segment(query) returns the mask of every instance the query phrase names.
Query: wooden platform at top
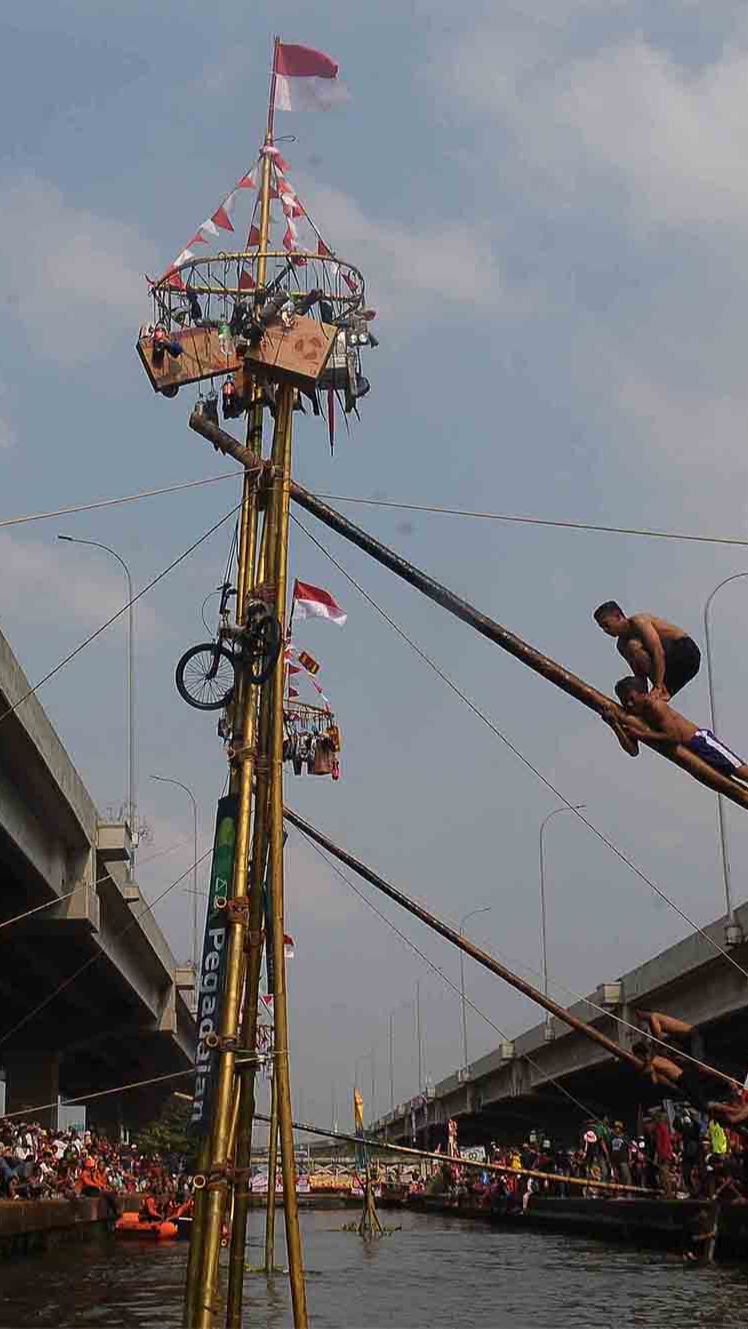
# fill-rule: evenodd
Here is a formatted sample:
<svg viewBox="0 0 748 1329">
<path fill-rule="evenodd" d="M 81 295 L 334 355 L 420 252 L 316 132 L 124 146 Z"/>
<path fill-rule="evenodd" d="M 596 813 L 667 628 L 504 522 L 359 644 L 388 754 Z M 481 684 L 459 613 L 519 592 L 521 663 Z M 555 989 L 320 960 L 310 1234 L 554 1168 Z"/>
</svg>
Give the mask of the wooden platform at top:
<svg viewBox="0 0 748 1329">
<path fill-rule="evenodd" d="M 174 359 L 166 350 L 158 362 L 153 359 L 153 337 L 139 338 L 137 349 L 154 390 L 158 392 L 230 373 L 236 373 L 245 366 L 256 378 L 272 382 L 286 382 L 303 389 L 312 389 L 328 361 L 338 329 L 307 316 L 297 316 L 289 329 L 279 323 L 270 327 L 258 347 L 250 347 L 244 354 L 228 357 L 220 350 L 218 329 L 197 327 L 184 329 L 169 335 L 169 339 L 181 343 L 182 355 Z"/>
</svg>

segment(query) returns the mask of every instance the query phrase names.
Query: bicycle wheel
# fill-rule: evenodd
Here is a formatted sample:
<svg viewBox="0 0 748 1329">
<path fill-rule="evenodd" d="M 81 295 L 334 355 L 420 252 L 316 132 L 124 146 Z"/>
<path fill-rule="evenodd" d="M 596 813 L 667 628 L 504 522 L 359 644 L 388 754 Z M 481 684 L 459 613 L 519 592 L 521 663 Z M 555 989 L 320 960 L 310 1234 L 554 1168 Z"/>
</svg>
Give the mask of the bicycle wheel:
<svg viewBox="0 0 748 1329">
<path fill-rule="evenodd" d="M 203 711 L 211 711 L 223 709 L 231 699 L 234 687 L 234 657 L 226 647 L 210 642 L 194 646 L 181 657 L 176 668 L 175 681 L 179 694 L 190 706 Z"/>
<path fill-rule="evenodd" d="M 270 677 L 279 657 L 282 643 L 282 633 L 280 624 L 275 616 L 267 609 L 260 612 L 256 612 L 248 628 L 246 655 L 249 677 L 252 684 L 259 686 L 266 682 Z"/>
</svg>

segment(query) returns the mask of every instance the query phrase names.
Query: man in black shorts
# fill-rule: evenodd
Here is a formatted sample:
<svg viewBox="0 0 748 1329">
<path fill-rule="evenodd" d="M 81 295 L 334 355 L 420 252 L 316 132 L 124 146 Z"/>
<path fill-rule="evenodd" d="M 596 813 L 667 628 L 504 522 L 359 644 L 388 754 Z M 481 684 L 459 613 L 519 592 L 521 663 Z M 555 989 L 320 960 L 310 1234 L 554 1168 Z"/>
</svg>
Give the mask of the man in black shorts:
<svg viewBox="0 0 748 1329">
<path fill-rule="evenodd" d="M 627 616 L 615 601 L 607 601 L 594 611 L 594 619 L 607 635 L 617 638 L 617 649 L 629 665 L 634 675 L 650 681 L 653 695 L 667 701 L 696 676 L 700 667 L 701 653 L 695 642 L 680 628 L 659 617 L 643 613 Z"/>
</svg>

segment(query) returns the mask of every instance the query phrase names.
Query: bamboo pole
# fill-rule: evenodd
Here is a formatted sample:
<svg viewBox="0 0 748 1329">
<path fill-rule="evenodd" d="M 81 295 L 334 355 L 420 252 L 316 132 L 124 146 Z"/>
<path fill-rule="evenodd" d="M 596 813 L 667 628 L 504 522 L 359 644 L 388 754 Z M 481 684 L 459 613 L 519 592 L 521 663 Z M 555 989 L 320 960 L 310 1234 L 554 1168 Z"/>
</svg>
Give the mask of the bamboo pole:
<svg viewBox="0 0 748 1329">
<path fill-rule="evenodd" d="M 265 1273 L 267 1277 L 272 1276 L 275 1265 L 275 1232 L 277 1163 L 278 1153 L 278 1105 L 277 1082 L 273 1066 L 271 1097 L 270 1127 L 268 1156 L 268 1185 L 265 1232 Z"/>
<path fill-rule="evenodd" d="M 253 1062 L 235 1082 L 238 1122 L 234 1160 L 233 1215 L 230 1244 L 226 1318 L 227 1329 L 238 1329 L 241 1324 L 246 1241 L 249 1205 L 249 1166 L 251 1154 L 255 1067 Z M 244 1007 L 241 1023 L 241 1045 L 254 1049 L 256 1045 L 258 999 L 262 952 L 261 933 L 264 868 L 255 872 L 250 895 L 247 932 L 249 940 L 244 989 Z M 261 157 L 259 240 L 257 262 L 257 284 L 262 287 L 266 278 L 270 220 L 271 156 L 267 151 Z M 253 388 L 247 435 L 248 451 L 252 446 L 262 453 L 263 418 L 262 391 L 256 383 Z M 257 568 L 257 580 L 261 583 L 272 570 L 271 522 L 266 514 L 261 551 Z M 272 146 L 277 56 L 279 41 L 277 35 L 274 40 L 265 142 L 265 148 Z M 246 555 L 240 563 L 237 581 L 237 610 L 244 622 L 246 598 L 252 582 L 249 559 Z M 269 685 L 263 688 L 259 705 L 254 695 L 255 733 L 263 750 L 263 734 L 258 732 L 257 713 L 259 708 L 261 721 L 263 700 L 269 693 Z M 254 834 L 252 863 L 259 847 L 264 865 L 265 844 Z M 255 823 L 259 819 L 256 802 Z M 256 483 L 257 475 L 254 471 L 251 478 Z"/>
<path fill-rule="evenodd" d="M 453 944 L 485 968 L 499 977 L 570 1027 L 601 1046 L 618 1060 L 625 1062 L 640 1073 L 644 1068 L 644 1062 L 594 1027 L 579 1019 L 544 993 L 494 959 L 466 937 L 393 886 L 286 806 L 284 818 L 317 844 L 354 871 L 371 885 Z"/>
<path fill-rule="evenodd" d="M 291 482 L 291 497 L 300 506 L 433 601 L 591 710 L 599 714 L 612 714 L 621 722 L 625 715 L 617 703 L 486 615 L 414 565 L 408 562 L 297 483 Z M 664 745 L 642 737 L 641 742 L 687 772 L 702 784 L 743 808 L 748 808 L 748 787 L 718 772 L 683 745 Z M 219 427 L 193 412 L 189 422 L 191 428 L 213 443 L 215 447 L 245 464 L 259 465 L 260 460 Z"/>
<path fill-rule="evenodd" d="M 295 1329 L 306 1329 L 308 1322 L 296 1184 L 289 1063 L 289 1045 L 286 997 L 284 943 L 283 776 L 284 700 L 285 670 L 280 662 L 273 675 L 270 768 L 270 893 L 273 925 L 272 929 L 275 1043 L 274 1052 L 274 1075 L 277 1081 L 278 1114 L 283 1185 L 286 1240 Z M 275 476 L 271 501 L 276 549 L 274 576 L 276 595 L 276 615 L 282 625 L 286 623 L 290 486 L 293 419 L 292 409 L 293 389 L 284 384 L 277 395 L 277 444 L 273 456 Z"/>
</svg>

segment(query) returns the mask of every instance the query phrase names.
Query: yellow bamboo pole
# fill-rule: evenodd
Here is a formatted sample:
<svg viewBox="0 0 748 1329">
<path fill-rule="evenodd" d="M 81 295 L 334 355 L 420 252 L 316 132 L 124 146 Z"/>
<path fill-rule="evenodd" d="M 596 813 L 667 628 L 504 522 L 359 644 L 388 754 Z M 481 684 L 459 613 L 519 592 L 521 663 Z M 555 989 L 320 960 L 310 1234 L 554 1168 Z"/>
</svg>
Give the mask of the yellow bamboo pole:
<svg viewBox="0 0 748 1329">
<path fill-rule="evenodd" d="M 284 670 L 278 667 L 273 678 L 270 780 L 270 880 L 271 890 L 275 1041 L 274 1071 L 277 1082 L 278 1114 L 283 1185 L 286 1240 L 295 1329 L 306 1329 L 308 1322 L 296 1186 L 289 1062 L 289 1048 L 285 974 L 284 935 L 283 790 Z M 285 627 L 288 562 L 289 516 L 293 419 L 292 408 L 293 389 L 284 384 L 279 394 L 277 414 L 283 425 L 283 432 L 277 429 L 276 440 L 280 445 L 274 453 L 275 473 L 272 498 L 277 555 L 275 567 L 276 615 Z"/>
<path fill-rule="evenodd" d="M 268 1153 L 268 1185 L 265 1232 L 265 1273 L 267 1277 L 272 1276 L 275 1265 L 275 1238 L 276 1192 L 278 1144 L 278 1107 L 277 1084 L 274 1064 L 271 1091 L 270 1129 Z"/>
</svg>

